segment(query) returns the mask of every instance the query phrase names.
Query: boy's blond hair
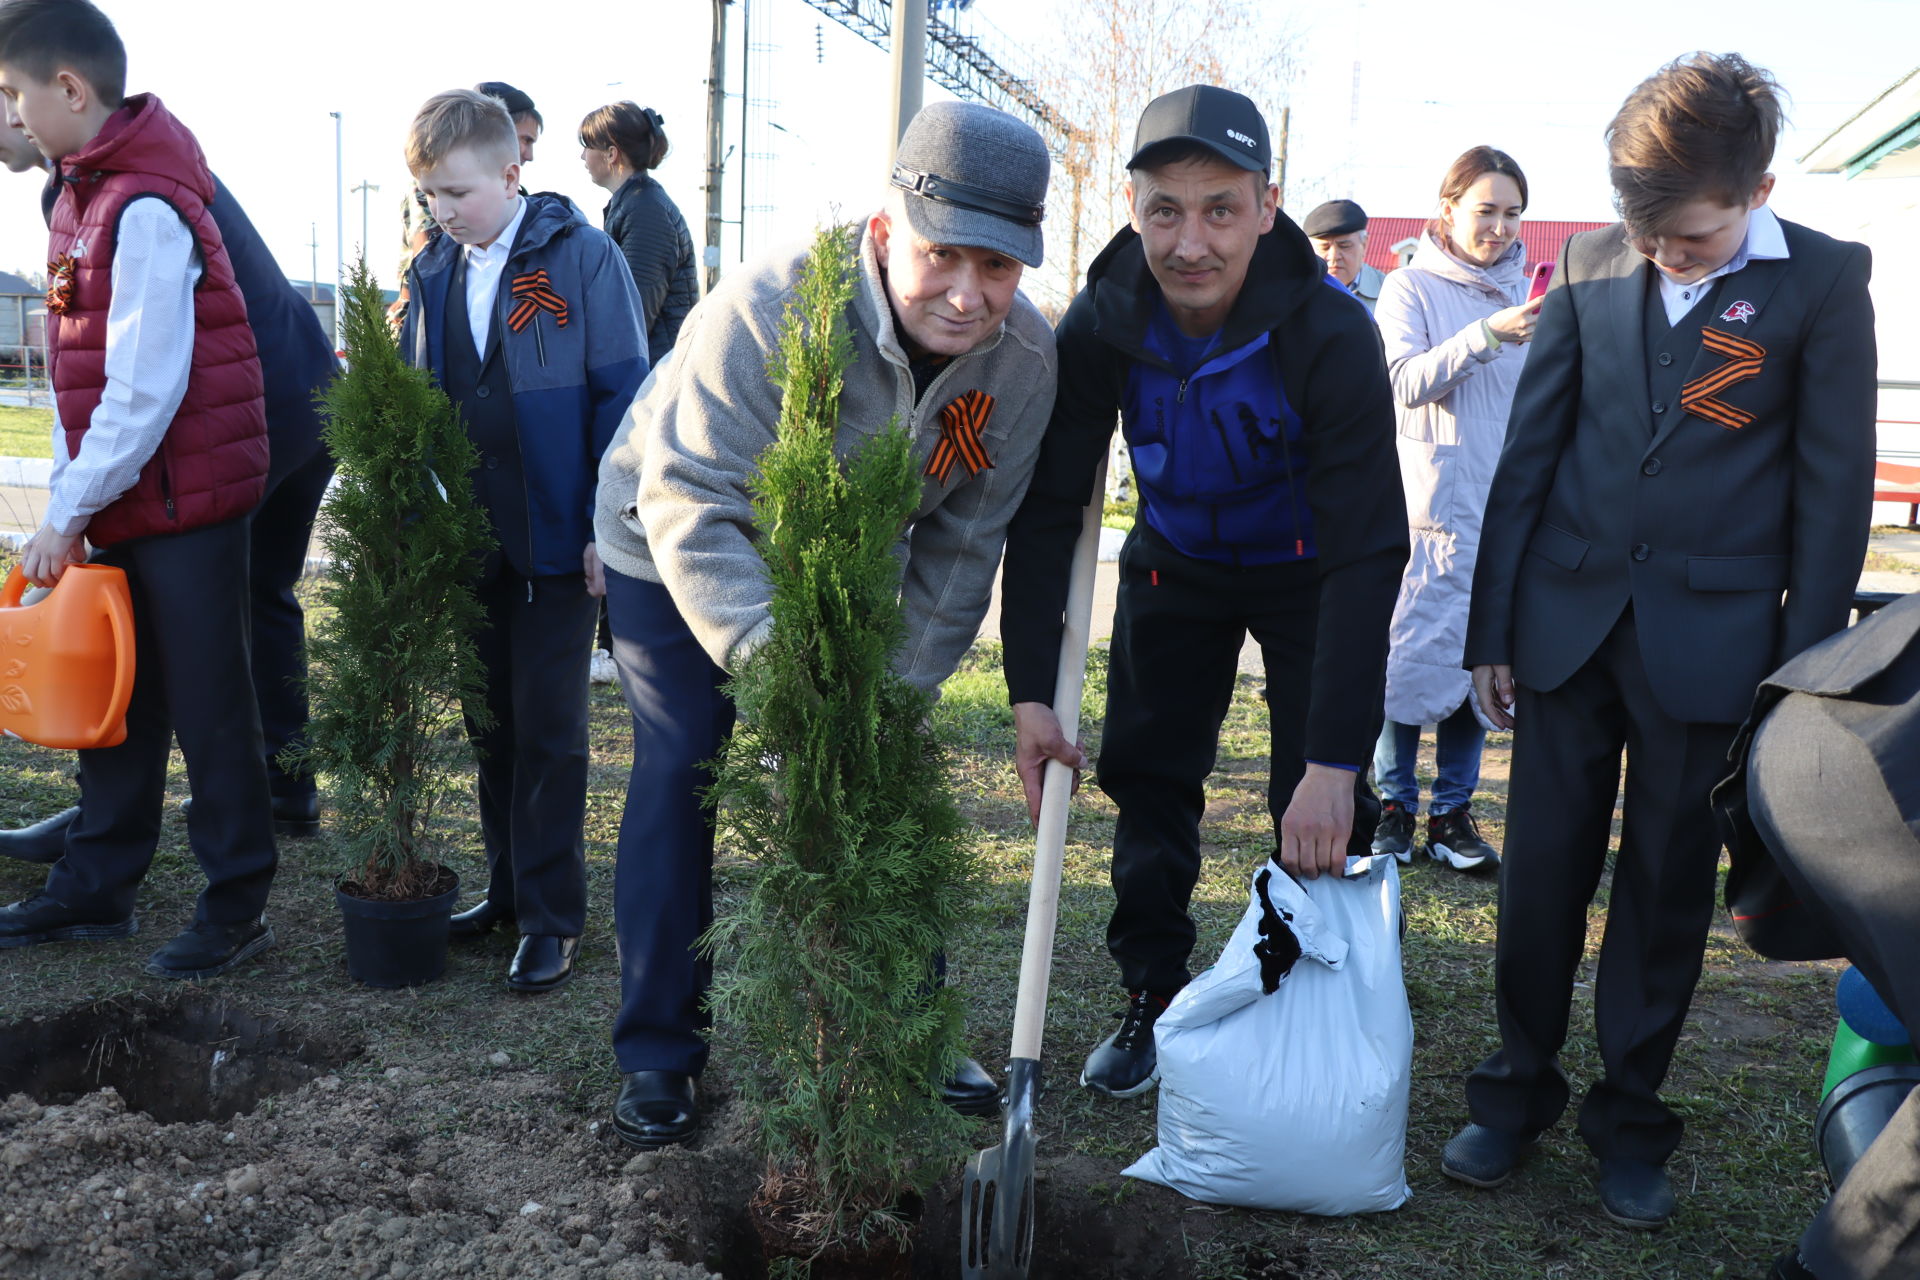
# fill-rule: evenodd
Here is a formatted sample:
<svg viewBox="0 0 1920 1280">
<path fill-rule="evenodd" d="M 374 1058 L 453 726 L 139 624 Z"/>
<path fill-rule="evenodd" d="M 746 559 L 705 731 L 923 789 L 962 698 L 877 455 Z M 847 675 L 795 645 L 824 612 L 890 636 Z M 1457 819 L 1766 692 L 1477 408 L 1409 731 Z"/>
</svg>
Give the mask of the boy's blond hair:
<svg viewBox="0 0 1920 1280">
<path fill-rule="evenodd" d="M 456 89 L 437 94 L 425 103 L 410 126 L 405 153 L 407 168 L 415 178 L 444 161 L 451 152 L 464 147 L 477 151 L 484 160 L 497 159 L 502 166 L 518 163 L 520 152 L 513 119 L 500 100 L 469 89 Z"/>
</svg>

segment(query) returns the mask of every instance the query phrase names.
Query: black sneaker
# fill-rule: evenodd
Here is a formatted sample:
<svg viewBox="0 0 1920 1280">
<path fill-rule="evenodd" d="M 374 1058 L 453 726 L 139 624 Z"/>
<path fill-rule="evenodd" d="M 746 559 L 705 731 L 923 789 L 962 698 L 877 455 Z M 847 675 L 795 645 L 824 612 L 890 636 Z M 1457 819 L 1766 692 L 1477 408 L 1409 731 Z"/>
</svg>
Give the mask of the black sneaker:
<svg viewBox="0 0 1920 1280">
<path fill-rule="evenodd" d="M 1416 821 L 1414 813 L 1397 802 L 1384 800 L 1371 849 L 1375 855 L 1391 854 L 1403 866 L 1411 863 Z"/>
<path fill-rule="evenodd" d="M 113 920 L 70 907 L 45 893 L 36 893 L 22 901 L 0 908 L 0 948 L 15 948 L 57 941 L 83 941 L 122 938 L 137 933 L 137 920 L 130 911 L 123 919 Z"/>
<path fill-rule="evenodd" d="M 1115 1097 L 1132 1097 L 1152 1088 L 1158 1077 L 1153 1027 L 1169 1001 L 1145 991 L 1133 991 L 1126 1011 L 1116 1015 L 1122 1019 L 1120 1029 L 1101 1042 L 1089 1055 L 1080 1078 L 1081 1086 Z"/>
<path fill-rule="evenodd" d="M 276 939 L 264 916 L 232 925 L 195 924 L 150 956 L 144 971 L 152 976 L 173 979 L 202 979 L 214 977 L 270 947 Z"/>
<path fill-rule="evenodd" d="M 1491 872 L 1498 869 L 1500 858 L 1498 850 L 1480 838 L 1470 808 L 1464 807 L 1447 812 L 1430 814 L 1427 835 L 1427 852 L 1432 859 L 1464 872 Z"/>
</svg>

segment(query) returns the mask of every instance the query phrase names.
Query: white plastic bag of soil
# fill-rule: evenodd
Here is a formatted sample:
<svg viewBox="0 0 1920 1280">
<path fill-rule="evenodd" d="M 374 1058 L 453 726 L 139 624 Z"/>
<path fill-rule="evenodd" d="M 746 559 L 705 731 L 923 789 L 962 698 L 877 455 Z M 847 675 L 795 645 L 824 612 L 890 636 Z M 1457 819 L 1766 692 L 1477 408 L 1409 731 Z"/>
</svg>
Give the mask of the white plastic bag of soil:
<svg viewBox="0 0 1920 1280">
<path fill-rule="evenodd" d="M 1159 1018 L 1155 1032 L 1160 1078 L 1157 1146 L 1123 1173 L 1160 1183 L 1202 1202 L 1335 1216 L 1393 1210 L 1411 1197 L 1403 1170 L 1412 1048 L 1411 1018 L 1401 971 L 1401 915 L 1397 869 L 1391 857 L 1349 858 L 1346 877 L 1323 876 L 1301 885 L 1272 860 L 1256 875 L 1248 909 L 1217 963 L 1190 983 Z"/>
</svg>

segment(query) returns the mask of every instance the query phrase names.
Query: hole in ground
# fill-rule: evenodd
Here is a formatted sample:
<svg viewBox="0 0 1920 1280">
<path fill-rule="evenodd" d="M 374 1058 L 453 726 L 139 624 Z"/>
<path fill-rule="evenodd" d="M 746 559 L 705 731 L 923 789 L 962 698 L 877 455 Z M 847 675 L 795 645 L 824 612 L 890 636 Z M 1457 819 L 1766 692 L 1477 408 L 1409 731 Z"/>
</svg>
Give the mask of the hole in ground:
<svg viewBox="0 0 1920 1280">
<path fill-rule="evenodd" d="M 263 1098 L 294 1088 L 358 1055 L 362 1047 L 299 1029 L 192 990 L 162 998 L 129 995 L 0 1025 L 0 1098 L 24 1092 L 43 1104 L 64 1104 L 106 1087 L 115 1088 L 129 1110 L 143 1111 L 162 1123 L 223 1120 L 253 1110 Z"/>
</svg>

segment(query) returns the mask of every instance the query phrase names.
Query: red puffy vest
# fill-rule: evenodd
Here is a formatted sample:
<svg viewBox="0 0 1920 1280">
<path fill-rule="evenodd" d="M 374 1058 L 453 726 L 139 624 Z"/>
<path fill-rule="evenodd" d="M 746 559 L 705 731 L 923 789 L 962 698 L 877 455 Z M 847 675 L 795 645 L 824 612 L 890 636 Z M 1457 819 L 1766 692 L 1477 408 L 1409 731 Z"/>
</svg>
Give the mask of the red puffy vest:
<svg viewBox="0 0 1920 1280">
<path fill-rule="evenodd" d="M 260 368 L 255 339 L 219 230 L 206 206 L 214 194 L 214 180 L 195 139 L 152 95 L 130 96 L 89 144 L 60 163 L 61 190 L 51 218 L 49 314 L 52 380 L 69 457 L 80 457 L 91 419 L 106 387 L 105 361 L 112 264 L 121 212 L 131 199 L 150 195 L 163 199 L 183 218 L 197 239 L 204 270 L 195 292 L 195 330 L 190 376 L 183 402 L 134 486 L 91 518 L 84 533 L 89 542 L 102 546 L 137 537 L 183 532 L 247 515 L 261 499 L 269 459 Z"/>
</svg>

